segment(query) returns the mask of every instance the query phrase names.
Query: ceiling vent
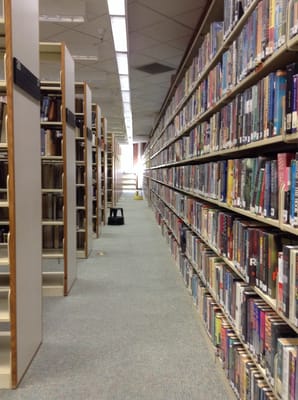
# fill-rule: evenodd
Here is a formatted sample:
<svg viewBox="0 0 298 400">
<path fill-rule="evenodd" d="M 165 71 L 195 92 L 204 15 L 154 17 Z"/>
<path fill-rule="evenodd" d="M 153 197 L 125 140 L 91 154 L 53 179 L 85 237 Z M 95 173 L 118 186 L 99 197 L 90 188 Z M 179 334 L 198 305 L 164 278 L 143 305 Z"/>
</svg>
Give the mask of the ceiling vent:
<svg viewBox="0 0 298 400">
<path fill-rule="evenodd" d="M 154 74 L 158 74 L 166 72 L 173 71 L 174 69 L 174 68 L 158 63 L 150 63 L 136 68 L 136 69 L 146 73 L 154 75 Z"/>
</svg>

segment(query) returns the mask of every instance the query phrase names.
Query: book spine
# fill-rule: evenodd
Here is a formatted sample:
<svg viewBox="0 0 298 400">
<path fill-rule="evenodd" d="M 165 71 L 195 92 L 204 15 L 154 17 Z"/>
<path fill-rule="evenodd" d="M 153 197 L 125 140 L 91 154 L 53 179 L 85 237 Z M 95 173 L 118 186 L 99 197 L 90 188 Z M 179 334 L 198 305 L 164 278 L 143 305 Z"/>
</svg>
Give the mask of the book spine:
<svg viewBox="0 0 298 400">
<path fill-rule="evenodd" d="M 275 80 L 275 84 L 274 107 L 274 123 L 273 136 L 281 135 L 283 132 L 284 123 L 285 115 L 285 107 L 286 85 L 286 71 L 280 70 L 276 72 Z"/>
</svg>

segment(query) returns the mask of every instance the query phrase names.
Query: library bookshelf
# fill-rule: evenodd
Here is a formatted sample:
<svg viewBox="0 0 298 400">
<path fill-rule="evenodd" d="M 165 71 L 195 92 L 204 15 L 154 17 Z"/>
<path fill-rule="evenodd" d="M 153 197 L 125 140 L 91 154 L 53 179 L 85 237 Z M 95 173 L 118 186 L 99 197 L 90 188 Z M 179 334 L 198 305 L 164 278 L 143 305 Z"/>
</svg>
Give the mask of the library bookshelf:
<svg viewBox="0 0 298 400">
<path fill-rule="evenodd" d="M 0 304 L 0 388 L 16 388 L 30 364 L 42 341 L 42 300 L 41 277 L 41 180 L 40 153 L 39 126 L 39 58 L 38 1 L 31 1 L 29 5 L 17 0 L 12 1 L 6 0 L 0 2 L 0 23 L 2 52 L 1 53 L 0 82 L 1 102 L 0 159 Z M 23 24 L 23 17 L 30 20 L 30 24 Z M 31 38 L 23 43 L 23 37 Z"/>
<path fill-rule="evenodd" d="M 116 135 L 108 131 L 107 138 L 107 203 L 108 207 L 115 207 L 121 195 L 122 191 L 122 175 L 120 172 L 120 146 L 117 139 Z"/>
<path fill-rule="evenodd" d="M 101 232 L 102 222 L 102 206 L 101 183 L 101 111 L 99 105 L 95 104 L 92 104 L 92 134 L 93 132 L 92 141 L 92 203 L 92 216 L 93 232 L 96 238 L 100 237 Z"/>
<path fill-rule="evenodd" d="M 297 344 L 298 324 L 298 268 L 298 229 L 297 166 L 298 158 L 297 93 L 298 75 L 297 54 L 298 34 L 297 5 L 296 1 L 250 0 L 239 2 L 213 0 L 201 23 L 200 27 L 177 73 L 172 86 L 163 105 L 146 150 L 145 193 L 193 299 L 237 398 L 244 399 L 298 399 L 298 348 Z"/>
<path fill-rule="evenodd" d="M 76 227 L 75 214 L 75 154 L 74 81 L 74 62 L 67 48 L 64 43 L 45 43 L 40 43 L 40 66 L 41 76 L 45 77 L 40 86 L 41 95 L 40 114 L 41 149 L 42 181 L 42 223 L 43 295 L 48 296 L 64 296 L 68 294 L 74 284 L 77 275 L 75 231 Z"/>
<path fill-rule="evenodd" d="M 107 207 L 112 207 L 114 206 L 113 201 L 113 191 L 114 173 L 114 169 L 113 148 L 113 135 L 110 131 L 107 134 L 107 178 L 106 176 L 107 182 Z"/>
<path fill-rule="evenodd" d="M 92 193 L 92 111 L 92 96 L 90 88 L 86 82 L 77 82 L 75 85 L 76 107 L 76 158 L 76 202 L 77 238 L 77 258 L 87 258 L 91 252 L 93 239 L 92 228 L 93 230 L 92 215 L 93 200 Z"/>
<path fill-rule="evenodd" d="M 101 151 L 101 205 L 102 209 L 101 219 L 103 224 L 107 224 L 107 120 L 105 117 L 101 117 L 101 141 L 100 145 Z"/>
</svg>

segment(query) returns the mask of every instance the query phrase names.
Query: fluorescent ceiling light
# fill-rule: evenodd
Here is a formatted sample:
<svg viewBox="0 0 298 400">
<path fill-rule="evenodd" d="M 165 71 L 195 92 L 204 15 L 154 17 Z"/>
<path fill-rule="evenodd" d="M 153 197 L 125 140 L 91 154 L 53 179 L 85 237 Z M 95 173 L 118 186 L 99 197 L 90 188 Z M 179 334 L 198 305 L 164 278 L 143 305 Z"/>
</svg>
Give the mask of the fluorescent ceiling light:
<svg viewBox="0 0 298 400">
<path fill-rule="evenodd" d="M 86 55 L 72 55 L 73 59 L 77 61 L 98 61 L 98 56 Z"/>
<path fill-rule="evenodd" d="M 121 90 L 124 91 L 129 91 L 129 80 L 128 75 L 120 75 L 120 82 Z"/>
<path fill-rule="evenodd" d="M 39 21 L 44 22 L 49 22 L 68 23 L 84 23 L 85 19 L 84 16 L 71 16 L 57 15 L 53 16 L 47 15 L 40 15 L 39 20 Z"/>
<path fill-rule="evenodd" d="M 125 115 L 127 114 L 128 116 L 128 113 L 131 113 L 131 107 L 130 103 L 123 103 L 124 116 Z"/>
<path fill-rule="evenodd" d="M 121 75 L 128 75 L 128 60 L 127 53 L 117 52 L 116 55 L 117 62 L 118 68 L 118 74 Z"/>
<path fill-rule="evenodd" d="M 131 102 L 130 101 L 130 91 L 123 91 L 121 92 L 122 94 L 122 99 L 123 103 Z"/>
<path fill-rule="evenodd" d="M 125 14 L 125 0 L 108 0 L 108 4 L 109 14 L 112 15 L 120 15 L 124 16 Z"/>
<path fill-rule="evenodd" d="M 111 21 L 113 36 L 115 51 L 118 52 L 127 52 L 127 39 L 126 22 L 125 17 L 115 17 L 111 16 Z"/>
</svg>

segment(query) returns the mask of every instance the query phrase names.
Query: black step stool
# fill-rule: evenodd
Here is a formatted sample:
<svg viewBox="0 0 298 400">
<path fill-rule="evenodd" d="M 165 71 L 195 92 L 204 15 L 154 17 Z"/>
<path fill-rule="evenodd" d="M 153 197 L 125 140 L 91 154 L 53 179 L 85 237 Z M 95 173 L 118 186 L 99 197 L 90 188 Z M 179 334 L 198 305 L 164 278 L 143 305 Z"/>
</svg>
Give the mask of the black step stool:
<svg viewBox="0 0 298 400">
<path fill-rule="evenodd" d="M 124 217 L 123 208 L 120 208 L 110 207 L 110 214 L 108 218 L 108 225 L 123 225 L 124 223 Z M 120 212 L 120 216 L 119 214 Z"/>
</svg>

